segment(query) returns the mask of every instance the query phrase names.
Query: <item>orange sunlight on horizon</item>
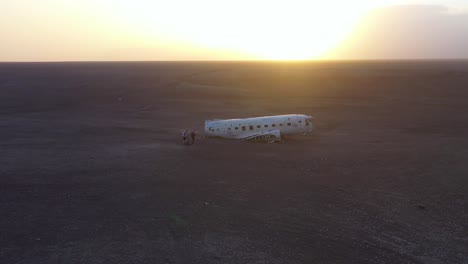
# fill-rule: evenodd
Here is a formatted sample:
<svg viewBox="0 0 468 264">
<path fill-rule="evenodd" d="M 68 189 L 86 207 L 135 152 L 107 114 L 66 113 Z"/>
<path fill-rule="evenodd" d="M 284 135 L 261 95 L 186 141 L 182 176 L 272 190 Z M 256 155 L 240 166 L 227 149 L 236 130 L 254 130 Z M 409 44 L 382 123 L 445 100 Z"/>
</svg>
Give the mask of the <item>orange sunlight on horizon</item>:
<svg viewBox="0 0 468 264">
<path fill-rule="evenodd" d="M 320 1 L 294 0 L 285 2 L 281 1 L 252 1 L 240 0 L 228 3 L 215 0 L 203 0 L 194 2 L 171 1 L 164 4 L 164 12 L 159 12 L 162 4 L 151 1 L 139 1 L 140 5 L 124 1 L 113 1 L 113 7 L 116 11 L 114 19 L 125 25 L 127 32 L 139 32 L 146 40 L 162 38 L 171 39 L 175 42 L 189 43 L 193 45 L 215 50 L 223 50 L 227 53 L 240 53 L 252 59 L 281 60 L 295 60 L 318 59 L 322 58 L 351 32 L 361 17 L 372 8 L 376 6 L 368 1 Z"/>
<path fill-rule="evenodd" d="M 300 0 L 279 1 L 271 0 L 240 0 L 236 1 L 206 0 L 191 1 L 185 0 L 162 1 L 158 0 L 100 0 L 76 0 L 5 0 L 0 3 L 0 34 L 2 38 L 0 49 L 0 61 L 125 61 L 168 60 L 311 60 L 336 58 L 337 50 L 349 44 L 367 13 L 378 8 L 395 4 L 419 3 L 423 0 L 360 0 L 348 1 L 330 0 L 326 1 Z"/>
</svg>

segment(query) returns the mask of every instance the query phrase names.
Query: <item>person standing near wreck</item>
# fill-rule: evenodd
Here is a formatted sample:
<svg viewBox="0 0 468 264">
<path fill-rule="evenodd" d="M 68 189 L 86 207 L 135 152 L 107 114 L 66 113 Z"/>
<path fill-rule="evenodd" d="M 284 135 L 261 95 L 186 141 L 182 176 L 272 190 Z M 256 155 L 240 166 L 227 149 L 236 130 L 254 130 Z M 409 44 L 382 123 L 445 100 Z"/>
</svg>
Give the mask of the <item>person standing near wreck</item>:
<svg viewBox="0 0 468 264">
<path fill-rule="evenodd" d="M 191 144 L 194 144 L 195 142 L 195 140 L 196 134 L 194 130 L 192 130 L 190 134 L 191 138 Z"/>
<path fill-rule="evenodd" d="M 182 133 L 182 143 L 186 144 L 184 143 L 186 143 L 188 130 L 186 128 Z"/>
</svg>

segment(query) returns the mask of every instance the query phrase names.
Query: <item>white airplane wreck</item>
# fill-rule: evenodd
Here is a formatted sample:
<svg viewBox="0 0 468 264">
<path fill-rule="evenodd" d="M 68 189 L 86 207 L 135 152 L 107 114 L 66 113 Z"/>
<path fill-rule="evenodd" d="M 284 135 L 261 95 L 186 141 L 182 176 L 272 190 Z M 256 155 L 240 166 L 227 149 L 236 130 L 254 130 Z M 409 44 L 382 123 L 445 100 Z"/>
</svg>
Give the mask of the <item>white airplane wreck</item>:
<svg viewBox="0 0 468 264">
<path fill-rule="evenodd" d="M 276 142 L 281 141 L 281 138 L 286 135 L 297 134 L 304 134 L 312 131 L 313 127 L 312 118 L 314 117 L 300 114 L 291 114 L 287 115 L 268 116 L 236 119 L 225 119 L 205 120 L 205 135 L 208 137 L 216 137 L 234 139 L 241 139 L 251 141 Z"/>
</svg>

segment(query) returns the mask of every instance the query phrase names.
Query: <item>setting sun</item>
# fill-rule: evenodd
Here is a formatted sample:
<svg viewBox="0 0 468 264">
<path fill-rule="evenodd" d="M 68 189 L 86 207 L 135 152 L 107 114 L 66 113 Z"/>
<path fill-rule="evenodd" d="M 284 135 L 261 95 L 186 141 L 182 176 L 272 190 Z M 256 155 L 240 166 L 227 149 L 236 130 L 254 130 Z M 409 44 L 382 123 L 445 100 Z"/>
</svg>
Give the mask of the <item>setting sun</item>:
<svg viewBox="0 0 468 264">
<path fill-rule="evenodd" d="M 444 2 L 445 6 L 421 5 L 422 0 L 366 0 L 344 1 L 334 0 L 322 1 L 292 0 L 288 1 L 270 0 L 240 0 L 236 1 L 206 0 L 191 1 L 186 0 L 163 1 L 159 0 L 80 0 L 44 0 L 39 4 L 34 0 L 1 1 L 0 32 L 2 42 L 0 61 L 103 61 L 232 60 L 304 60 L 361 58 L 456 57 L 464 50 L 465 20 L 468 6 L 456 0 Z M 433 45 L 422 50 L 417 44 L 422 42 Z M 419 17 L 411 20 L 419 24 L 404 22 L 404 17 Z M 433 37 L 429 32 L 436 29 L 437 37 Z M 420 42 L 411 39 L 419 35 Z"/>
<path fill-rule="evenodd" d="M 299 60 L 320 58 L 326 52 L 332 48 L 350 32 L 360 17 L 372 6 L 366 2 L 349 4 L 338 1 L 319 2 L 309 1 L 290 1 L 286 2 L 274 1 L 237 1 L 229 3 L 211 0 L 193 2 L 177 1 L 167 2 L 163 4 L 150 1 L 140 1 L 140 5 L 123 1 L 111 3 L 114 9 L 118 10 L 114 19 L 118 21 L 130 32 L 139 32 L 145 41 L 162 37 L 169 38 L 176 42 L 185 42 L 213 49 L 219 49 L 244 53 L 254 58 L 260 59 L 283 60 Z"/>
</svg>

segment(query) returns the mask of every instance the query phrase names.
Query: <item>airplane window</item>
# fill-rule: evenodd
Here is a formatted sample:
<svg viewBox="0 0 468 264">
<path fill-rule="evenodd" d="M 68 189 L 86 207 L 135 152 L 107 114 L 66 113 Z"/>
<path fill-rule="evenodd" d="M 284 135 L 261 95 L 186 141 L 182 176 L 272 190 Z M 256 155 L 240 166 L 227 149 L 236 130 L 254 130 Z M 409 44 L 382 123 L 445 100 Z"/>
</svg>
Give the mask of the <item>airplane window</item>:
<svg viewBox="0 0 468 264">
<path fill-rule="evenodd" d="M 272 127 L 276 127 L 276 124 L 272 124 Z"/>
<path fill-rule="evenodd" d="M 261 128 L 261 126 L 259 125 L 257 125 L 257 128 Z"/>
<path fill-rule="evenodd" d="M 238 127 L 235 127 L 235 130 L 238 130 Z"/>
<path fill-rule="evenodd" d="M 299 121 L 299 123 L 302 123 L 302 121 Z"/>
<path fill-rule="evenodd" d="M 250 127 L 249 125 L 249 130 L 253 130 L 254 128 L 255 127 L 251 125 Z"/>
<path fill-rule="evenodd" d="M 291 123 L 287 123 L 287 126 L 291 126 Z"/>
<path fill-rule="evenodd" d="M 246 131 L 246 126 L 242 126 L 242 131 Z"/>
<path fill-rule="evenodd" d="M 269 125 L 265 125 L 263 126 L 267 128 L 268 126 Z"/>
</svg>

